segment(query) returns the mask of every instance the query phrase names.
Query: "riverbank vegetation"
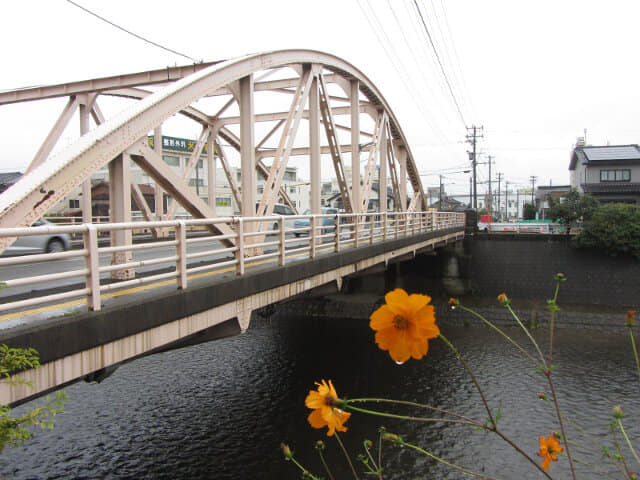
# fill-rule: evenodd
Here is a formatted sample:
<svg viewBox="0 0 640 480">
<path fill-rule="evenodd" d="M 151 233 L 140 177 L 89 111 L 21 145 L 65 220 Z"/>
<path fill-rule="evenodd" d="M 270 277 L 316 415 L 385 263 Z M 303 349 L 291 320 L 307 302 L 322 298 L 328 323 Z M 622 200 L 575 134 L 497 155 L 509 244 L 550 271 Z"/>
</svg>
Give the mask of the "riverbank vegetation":
<svg viewBox="0 0 640 480">
<path fill-rule="evenodd" d="M 64 411 L 63 403 L 66 399 L 65 391 L 58 391 L 53 398 L 47 397 L 45 405 L 29 408 L 25 412 L 14 416 L 11 409 L 5 405 L 0 405 L 0 453 L 6 446 L 17 447 L 34 437 L 32 427 L 39 427 L 45 429 L 53 429 L 54 416 Z M 13 385 L 26 385 L 30 387 L 30 383 L 19 376 L 13 374 L 28 369 L 40 367 L 38 352 L 32 348 L 10 348 L 6 345 L 0 345 L 0 382 Z"/>
<path fill-rule="evenodd" d="M 549 210 L 550 218 L 564 224 L 570 229 L 576 229 L 580 231 L 572 240 L 572 246 L 576 248 L 595 248 L 603 251 L 610 256 L 628 255 L 640 260 L 640 206 L 632 204 L 618 203 L 611 203 L 601 204 L 594 198 L 587 194 L 583 194 L 572 188 L 562 200 L 550 198 L 551 206 Z"/>
<path fill-rule="evenodd" d="M 496 299 L 509 313 L 527 340 L 523 345 L 507 332 L 453 297 L 449 301 L 450 308 L 464 311 L 502 338 L 508 347 L 516 349 L 546 381 L 546 391 L 531 392 L 552 410 L 547 427 L 537 438 L 538 450 L 530 451 L 528 439 L 514 438 L 514 425 L 503 425 L 502 407 L 486 394 L 471 362 L 441 332 L 437 325 L 430 296 L 418 294 L 407 294 L 403 289 L 395 289 L 385 295 L 385 304 L 371 314 L 369 326 L 375 331 L 374 340 L 380 349 L 387 352 L 397 365 L 409 361 L 428 361 L 429 342 L 441 341 L 451 351 L 471 380 L 479 396 L 484 418 L 443 407 L 384 398 L 354 398 L 340 397 L 332 381 L 323 379 L 306 395 L 305 404 L 311 411 L 308 417 L 309 426 L 318 429 L 328 428 L 326 434 L 337 441 L 354 478 L 397 478 L 398 472 L 386 472 L 384 460 L 396 448 L 404 448 L 446 466 L 461 475 L 491 480 L 501 478 L 475 465 L 459 465 L 446 457 L 446 452 L 431 451 L 428 446 L 404 440 L 401 432 L 391 432 L 381 426 L 376 441 L 363 440 L 361 453 L 354 460 L 341 439 L 341 434 L 349 435 L 346 424 L 352 416 L 367 415 L 410 422 L 456 424 L 473 431 L 485 432 L 514 450 L 537 478 L 570 478 L 576 480 L 582 471 L 594 470 L 599 477 L 637 479 L 636 471 L 640 470 L 640 458 L 629 434 L 623 406 L 612 404 L 609 431 L 595 435 L 582 428 L 562 404 L 561 387 L 555 384 L 554 371 L 562 365 L 554 363 L 554 319 L 560 308 L 557 303 L 560 285 L 567 279 L 560 273 L 555 275 L 555 295 L 546 302 L 550 317 L 549 336 L 545 345 L 534 337 L 511 307 L 511 299 L 504 292 Z M 634 332 L 637 311 L 629 310 L 620 325 L 628 330 L 631 344 L 630 351 L 640 382 L 640 365 Z M 319 479 L 324 477 L 311 472 L 297 461 L 289 445 L 281 444 L 285 459 L 295 464 L 304 478 Z M 324 456 L 324 441 L 315 444 L 328 479 L 335 480 L 330 463 Z M 526 413 L 515 414 L 519 421 L 526 422 Z M 638 421 L 630 425 L 637 437 Z M 487 445 L 495 441 L 487 437 Z M 415 470 L 405 474 L 416 475 Z"/>
</svg>

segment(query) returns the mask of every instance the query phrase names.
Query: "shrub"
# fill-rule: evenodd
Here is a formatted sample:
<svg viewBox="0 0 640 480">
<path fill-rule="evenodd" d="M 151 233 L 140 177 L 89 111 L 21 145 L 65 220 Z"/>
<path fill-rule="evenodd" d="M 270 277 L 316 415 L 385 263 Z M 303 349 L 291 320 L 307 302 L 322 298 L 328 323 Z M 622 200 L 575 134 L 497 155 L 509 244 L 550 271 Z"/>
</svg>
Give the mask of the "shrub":
<svg viewBox="0 0 640 480">
<path fill-rule="evenodd" d="M 573 244 L 577 247 L 593 247 L 604 250 L 608 255 L 615 256 L 622 254 L 630 255 L 640 260 L 640 206 L 629 204 L 620 204 L 613 203 L 600 206 L 593 214 L 589 220 L 585 221 L 583 232 L 574 239 Z"/>
</svg>

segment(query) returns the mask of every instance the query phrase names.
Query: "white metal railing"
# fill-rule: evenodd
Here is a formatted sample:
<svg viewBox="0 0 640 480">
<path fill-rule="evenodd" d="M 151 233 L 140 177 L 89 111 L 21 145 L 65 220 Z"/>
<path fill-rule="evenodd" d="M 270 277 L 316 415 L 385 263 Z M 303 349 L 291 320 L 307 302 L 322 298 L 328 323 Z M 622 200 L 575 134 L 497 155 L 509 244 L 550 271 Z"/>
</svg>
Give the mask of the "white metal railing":
<svg viewBox="0 0 640 480">
<path fill-rule="evenodd" d="M 17 237 L 39 235 L 73 235 L 82 239 L 70 251 L 12 257 L 0 256 L 0 281 L 6 292 L 26 286 L 44 291 L 66 285 L 67 291 L 39 295 L 35 290 L 28 299 L 0 302 L 0 313 L 25 309 L 72 298 L 86 298 L 89 310 L 100 310 L 102 299 L 117 290 L 160 282 L 176 282 L 179 288 L 185 289 L 191 277 L 211 273 L 234 272 L 241 276 L 249 266 L 270 262 L 283 266 L 289 261 L 315 257 L 321 253 L 335 252 L 435 230 L 464 226 L 464 213 L 430 212 L 372 212 L 357 214 L 272 216 L 268 217 L 234 217 L 146 222 L 85 224 L 79 225 L 53 225 L 25 228 L 0 228 L 0 237 Z M 162 239 L 146 238 L 138 242 L 124 245 L 111 245 L 108 240 L 116 232 L 124 232 L 128 235 L 141 228 L 146 229 L 160 228 L 170 234 Z M 223 224 L 231 228 L 232 233 L 224 235 L 211 233 L 210 229 Z M 38 271 L 37 276 L 17 267 L 36 263 L 27 270 Z M 276 230 L 266 230 L 276 224 Z"/>
</svg>

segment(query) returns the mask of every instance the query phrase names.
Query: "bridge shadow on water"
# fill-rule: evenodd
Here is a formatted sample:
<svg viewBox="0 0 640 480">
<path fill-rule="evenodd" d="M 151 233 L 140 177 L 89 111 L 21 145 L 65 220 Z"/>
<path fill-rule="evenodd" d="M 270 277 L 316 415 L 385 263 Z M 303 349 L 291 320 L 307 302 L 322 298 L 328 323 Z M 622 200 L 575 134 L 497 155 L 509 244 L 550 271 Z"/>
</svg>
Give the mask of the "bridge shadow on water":
<svg viewBox="0 0 640 480">
<path fill-rule="evenodd" d="M 256 478 L 291 479 L 300 477 L 293 464 L 284 461 L 278 446 L 281 441 L 291 445 L 298 459 L 315 473 L 326 477 L 313 446 L 318 439 L 327 443 L 326 455 L 336 478 L 352 478 L 334 439 L 308 426 L 304 398 L 317 380 L 332 379 L 340 396 L 393 398 L 426 403 L 482 419 L 486 418 L 470 380 L 442 341 L 433 340 L 427 358 L 397 366 L 386 353 L 378 350 L 366 318 L 374 306 L 371 302 L 359 318 L 312 317 L 277 308 L 267 318 L 255 318 L 250 329 L 243 335 L 147 357 L 125 365 L 101 384 L 76 384 L 67 389 L 70 398 L 64 415 L 58 416 L 54 431 L 37 431 L 35 439 L 23 447 L 5 450 L 0 458 L 0 476 L 9 479 L 55 478 L 218 479 Z M 573 417 L 598 433 L 606 430 L 612 405 L 622 404 L 629 418 L 638 419 L 637 380 L 626 332 L 559 329 L 556 338 L 557 379 L 563 404 Z M 440 322 L 443 332 L 473 366 L 493 408 L 501 407 L 504 415 L 501 425 L 527 452 L 535 456 L 538 437 L 557 429 L 551 408 L 537 398 L 538 391 L 545 391 L 544 381 L 523 358 L 488 329 L 476 326 L 465 327 L 437 301 Z M 458 426 L 435 424 L 414 424 L 353 414 L 347 423 L 349 430 L 341 436 L 355 460 L 365 437 L 374 440 L 380 425 L 429 450 L 461 465 L 502 478 L 542 478 L 505 444 L 490 435 Z M 416 453 L 385 444 L 383 462 L 387 470 L 386 479 L 426 478 L 455 479 L 460 475 Z M 566 457 L 551 467 L 556 478 L 568 478 Z M 549 331 L 541 327 L 533 333 L 543 343 Z M 519 340 L 525 340 L 519 331 L 508 327 Z M 640 432 L 633 432 L 636 442 Z"/>
</svg>

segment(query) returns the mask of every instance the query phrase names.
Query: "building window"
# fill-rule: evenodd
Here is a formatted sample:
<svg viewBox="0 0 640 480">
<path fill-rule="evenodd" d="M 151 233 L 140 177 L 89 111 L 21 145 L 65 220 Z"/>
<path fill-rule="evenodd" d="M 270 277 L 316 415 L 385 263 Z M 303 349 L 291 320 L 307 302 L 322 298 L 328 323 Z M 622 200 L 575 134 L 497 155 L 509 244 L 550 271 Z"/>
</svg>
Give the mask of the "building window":
<svg viewBox="0 0 640 480">
<path fill-rule="evenodd" d="M 616 169 L 614 170 L 600 170 L 600 182 L 625 182 L 630 181 L 630 169 Z"/>
<path fill-rule="evenodd" d="M 175 156 L 163 155 L 163 160 L 170 166 L 180 167 L 180 161 L 179 157 Z"/>
<path fill-rule="evenodd" d="M 197 186 L 201 187 L 204 186 L 204 179 L 198 178 L 191 178 L 189 181 L 189 186 L 196 186 L 196 184 L 197 182 Z"/>
<path fill-rule="evenodd" d="M 296 187 L 289 187 L 289 193 L 294 194 L 296 193 Z"/>
<path fill-rule="evenodd" d="M 70 199 L 69 202 L 69 208 L 80 208 L 80 203 L 79 199 Z"/>
<path fill-rule="evenodd" d="M 216 206 L 219 207 L 230 207 L 231 205 L 231 198 L 229 197 L 217 197 L 216 200 Z"/>
</svg>

